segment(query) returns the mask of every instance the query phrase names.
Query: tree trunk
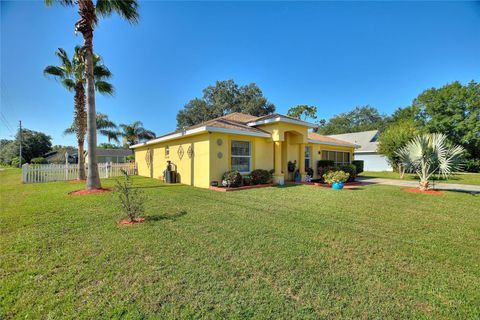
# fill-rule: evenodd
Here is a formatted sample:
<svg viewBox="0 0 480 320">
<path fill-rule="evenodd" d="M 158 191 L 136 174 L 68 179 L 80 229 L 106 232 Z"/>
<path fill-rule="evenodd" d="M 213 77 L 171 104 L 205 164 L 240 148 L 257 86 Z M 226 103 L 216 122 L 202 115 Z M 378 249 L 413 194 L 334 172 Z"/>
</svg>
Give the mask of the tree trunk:
<svg viewBox="0 0 480 320">
<path fill-rule="evenodd" d="M 87 88 L 87 101 L 86 105 L 87 113 L 87 132 L 88 154 L 88 163 L 87 182 L 86 186 L 88 190 L 101 188 L 101 185 L 99 177 L 96 153 L 97 141 L 96 132 L 95 86 L 93 68 L 93 26 L 96 22 L 95 8 L 92 0 L 78 0 L 80 20 L 76 24 L 76 31 L 81 32 L 84 38 L 83 55 L 85 63 L 85 75 Z"/>
<path fill-rule="evenodd" d="M 77 139 L 78 147 L 78 165 L 79 169 L 78 173 L 78 180 L 85 180 L 86 178 L 85 168 L 84 147 L 84 141 L 86 133 L 86 128 L 87 126 L 86 121 L 85 98 L 85 91 L 83 81 L 78 81 L 75 86 L 75 107 L 74 114 L 75 130 Z"/>
<path fill-rule="evenodd" d="M 85 180 L 86 178 L 85 165 L 84 146 L 84 141 L 82 140 L 80 141 L 78 141 L 78 160 L 79 174 L 78 179 L 81 180 Z"/>
<path fill-rule="evenodd" d="M 429 181 L 427 180 L 421 180 L 420 183 L 420 189 L 421 191 L 425 191 L 429 190 L 430 186 L 429 185 Z"/>
</svg>

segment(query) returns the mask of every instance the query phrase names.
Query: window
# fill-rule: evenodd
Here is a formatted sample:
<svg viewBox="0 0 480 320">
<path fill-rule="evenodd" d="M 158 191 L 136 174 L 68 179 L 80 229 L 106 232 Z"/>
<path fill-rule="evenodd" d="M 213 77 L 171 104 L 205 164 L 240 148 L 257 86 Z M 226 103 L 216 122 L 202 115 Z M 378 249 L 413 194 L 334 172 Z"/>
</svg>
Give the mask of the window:
<svg viewBox="0 0 480 320">
<path fill-rule="evenodd" d="M 236 170 L 242 173 L 251 172 L 251 143 L 247 141 L 232 141 L 231 146 L 231 169 Z"/>
<path fill-rule="evenodd" d="M 169 146 L 166 146 L 165 149 L 165 156 L 166 158 L 169 157 Z"/>
<path fill-rule="evenodd" d="M 350 164 L 350 154 L 349 152 L 331 151 L 323 150 L 322 153 L 322 159 L 325 160 L 331 160 L 335 162 L 335 165 L 339 165 Z"/>
<path fill-rule="evenodd" d="M 305 147 L 305 169 L 310 168 L 311 166 L 311 148 L 309 147 Z"/>
</svg>

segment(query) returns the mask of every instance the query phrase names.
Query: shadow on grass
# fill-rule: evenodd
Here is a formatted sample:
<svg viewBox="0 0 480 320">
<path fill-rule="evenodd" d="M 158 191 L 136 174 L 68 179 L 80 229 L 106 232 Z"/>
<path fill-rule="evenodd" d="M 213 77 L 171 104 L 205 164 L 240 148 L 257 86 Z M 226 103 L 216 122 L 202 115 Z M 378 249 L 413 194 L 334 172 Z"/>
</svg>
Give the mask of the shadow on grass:
<svg viewBox="0 0 480 320">
<path fill-rule="evenodd" d="M 178 212 L 173 214 L 169 214 L 155 215 L 145 216 L 145 220 L 148 221 L 154 221 L 171 220 L 175 220 L 181 217 L 186 215 L 188 213 L 184 210 L 182 210 Z"/>
<path fill-rule="evenodd" d="M 289 183 L 282 185 L 277 185 L 272 187 L 279 188 L 283 188 L 298 187 L 303 185 L 301 184 L 287 184 Z"/>
<path fill-rule="evenodd" d="M 137 185 L 132 187 L 132 188 L 136 189 L 140 189 L 157 188 L 174 187 L 184 187 L 187 185 L 179 184 L 162 184 L 160 185 Z"/>
</svg>

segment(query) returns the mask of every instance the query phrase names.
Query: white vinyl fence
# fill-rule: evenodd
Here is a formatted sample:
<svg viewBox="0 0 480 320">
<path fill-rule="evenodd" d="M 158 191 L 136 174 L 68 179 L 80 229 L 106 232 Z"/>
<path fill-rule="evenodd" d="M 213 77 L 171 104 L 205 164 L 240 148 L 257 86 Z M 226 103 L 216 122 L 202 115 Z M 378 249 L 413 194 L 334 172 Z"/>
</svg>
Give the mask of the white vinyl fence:
<svg viewBox="0 0 480 320">
<path fill-rule="evenodd" d="M 79 169 L 78 164 L 24 164 L 22 167 L 22 183 L 32 183 L 49 182 L 60 181 L 77 180 L 78 178 Z M 99 163 L 98 166 L 99 174 L 100 178 L 107 178 L 121 176 L 122 174 L 121 169 L 125 170 L 130 175 L 137 175 L 137 168 L 135 163 Z M 88 171 L 88 165 L 86 169 Z"/>
</svg>

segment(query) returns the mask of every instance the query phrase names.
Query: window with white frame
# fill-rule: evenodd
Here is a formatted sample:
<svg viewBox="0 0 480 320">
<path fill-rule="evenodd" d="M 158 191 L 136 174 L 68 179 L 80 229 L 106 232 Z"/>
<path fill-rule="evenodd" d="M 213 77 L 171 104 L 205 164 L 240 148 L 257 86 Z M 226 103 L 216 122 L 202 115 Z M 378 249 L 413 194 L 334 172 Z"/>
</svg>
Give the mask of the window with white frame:
<svg viewBox="0 0 480 320">
<path fill-rule="evenodd" d="M 349 164 L 351 163 L 350 158 L 350 152 L 331 151 L 327 150 L 323 150 L 322 153 L 322 159 L 325 160 L 331 160 L 335 162 L 335 165 L 340 165 Z"/>
<path fill-rule="evenodd" d="M 247 141 L 231 141 L 231 169 L 236 170 L 242 173 L 246 173 L 251 171 L 251 142 Z"/>
<path fill-rule="evenodd" d="M 305 147 L 305 169 L 310 168 L 311 168 L 311 147 Z"/>
</svg>

